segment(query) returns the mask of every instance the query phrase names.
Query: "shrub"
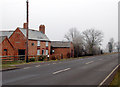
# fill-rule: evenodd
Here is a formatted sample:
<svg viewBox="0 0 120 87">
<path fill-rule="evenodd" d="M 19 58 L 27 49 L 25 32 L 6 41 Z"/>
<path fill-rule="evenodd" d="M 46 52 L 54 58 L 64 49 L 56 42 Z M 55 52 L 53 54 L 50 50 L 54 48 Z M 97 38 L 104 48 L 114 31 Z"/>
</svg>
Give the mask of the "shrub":
<svg viewBox="0 0 120 87">
<path fill-rule="evenodd" d="M 56 60 L 55 56 L 53 56 L 52 55 L 51 60 Z"/>
<path fill-rule="evenodd" d="M 70 53 L 67 53 L 67 57 L 70 58 Z"/>
<path fill-rule="evenodd" d="M 34 56 L 33 58 L 31 58 L 30 57 L 29 62 L 34 62 L 35 60 Z"/>
<path fill-rule="evenodd" d="M 38 57 L 38 61 L 44 61 L 46 57 L 46 55 L 42 55 Z"/>
</svg>

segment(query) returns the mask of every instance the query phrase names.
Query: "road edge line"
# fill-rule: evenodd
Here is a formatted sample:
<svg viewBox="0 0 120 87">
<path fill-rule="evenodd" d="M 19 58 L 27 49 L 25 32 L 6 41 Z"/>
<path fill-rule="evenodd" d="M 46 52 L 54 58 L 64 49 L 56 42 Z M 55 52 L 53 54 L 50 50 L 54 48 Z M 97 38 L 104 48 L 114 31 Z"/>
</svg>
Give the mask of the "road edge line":
<svg viewBox="0 0 120 87">
<path fill-rule="evenodd" d="M 108 78 L 119 68 L 120 64 L 118 65 L 117 65 L 107 77 L 97 86 L 100 87 L 105 83 L 105 80 L 106 82 Z"/>
</svg>

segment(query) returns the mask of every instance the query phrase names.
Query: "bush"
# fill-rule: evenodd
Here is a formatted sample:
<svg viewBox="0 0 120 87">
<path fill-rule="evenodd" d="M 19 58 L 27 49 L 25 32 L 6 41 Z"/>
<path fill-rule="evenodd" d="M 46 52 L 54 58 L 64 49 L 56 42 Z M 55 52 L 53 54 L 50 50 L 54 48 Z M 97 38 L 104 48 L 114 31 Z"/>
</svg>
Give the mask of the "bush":
<svg viewBox="0 0 120 87">
<path fill-rule="evenodd" d="M 29 62 L 34 62 L 35 60 L 34 56 L 33 58 L 31 58 L 30 57 Z"/>
<path fill-rule="evenodd" d="M 53 56 L 52 55 L 51 60 L 56 60 L 55 56 Z"/>
<path fill-rule="evenodd" d="M 67 57 L 70 58 L 70 53 L 67 53 Z"/>
<path fill-rule="evenodd" d="M 42 55 L 38 57 L 38 61 L 44 61 L 46 59 L 46 55 Z"/>
</svg>

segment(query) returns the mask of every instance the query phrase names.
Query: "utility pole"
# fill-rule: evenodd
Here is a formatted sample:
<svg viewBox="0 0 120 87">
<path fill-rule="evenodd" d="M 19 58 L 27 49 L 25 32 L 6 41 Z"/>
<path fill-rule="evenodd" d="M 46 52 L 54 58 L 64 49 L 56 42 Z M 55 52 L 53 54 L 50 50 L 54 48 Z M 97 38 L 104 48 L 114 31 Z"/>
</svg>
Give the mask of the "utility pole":
<svg viewBox="0 0 120 87">
<path fill-rule="evenodd" d="M 28 63 L 28 35 L 29 23 L 29 4 L 28 0 L 26 1 L 27 7 L 27 16 L 26 14 L 27 18 L 26 16 L 27 20 L 26 18 L 27 22 L 27 26 L 26 39 L 27 39 L 26 42 L 26 63 Z"/>
</svg>

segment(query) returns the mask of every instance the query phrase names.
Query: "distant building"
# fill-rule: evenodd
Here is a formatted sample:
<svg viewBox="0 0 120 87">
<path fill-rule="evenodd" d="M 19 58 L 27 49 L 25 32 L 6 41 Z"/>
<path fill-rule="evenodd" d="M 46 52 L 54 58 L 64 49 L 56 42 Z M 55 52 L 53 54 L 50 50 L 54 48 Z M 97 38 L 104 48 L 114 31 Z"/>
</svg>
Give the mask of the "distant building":
<svg viewBox="0 0 120 87">
<path fill-rule="evenodd" d="M 51 54 L 52 56 L 50 57 L 55 57 L 59 59 L 65 58 L 74 57 L 74 48 L 72 42 L 68 42 L 58 41 L 51 41 Z"/>
</svg>

